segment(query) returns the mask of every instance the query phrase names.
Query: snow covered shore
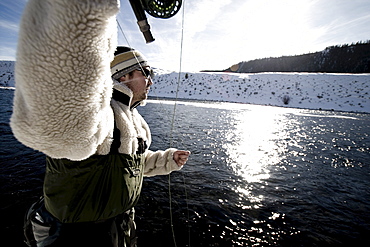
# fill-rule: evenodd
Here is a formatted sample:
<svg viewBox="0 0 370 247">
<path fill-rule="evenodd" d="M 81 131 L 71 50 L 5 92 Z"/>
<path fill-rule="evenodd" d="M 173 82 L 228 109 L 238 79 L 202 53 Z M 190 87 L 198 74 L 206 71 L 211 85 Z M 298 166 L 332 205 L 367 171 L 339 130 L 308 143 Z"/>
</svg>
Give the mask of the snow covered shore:
<svg viewBox="0 0 370 247">
<path fill-rule="evenodd" d="M 361 112 L 370 112 L 370 74 L 334 74 L 312 73 L 268 73 L 246 74 L 222 73 L 181 73 L 179 85 L 178 98 L 189 99 L 221 101 L 286 107 L 312 109 Z M 179 73 L 175 72 L 170 73 L 158 70 L 151 91 L 150 96 L 159 97 L 168 97 L 175 98 L 178 84 L 178 79 Z"/>
<path fill-rule="evenodd" d="M 176 98 L 177 87 L 178 89 L 178 99 L 206 100 L 232 102 L 298 108 L 331 110 L 340 111 L 363 112 L 370 113 L 370 74 L 334 74 L 312 73 L 268 73 L 246 74 L 224 73 L 181 73 L 179 82 L 178 78 L 179 72 L 170 72 L 156 69 L 156 75 L 149 96 L 163 98 Z M 0 86 L 7 87 L 14 87 L 14 61 L 0 61 Z"/>
</svg>

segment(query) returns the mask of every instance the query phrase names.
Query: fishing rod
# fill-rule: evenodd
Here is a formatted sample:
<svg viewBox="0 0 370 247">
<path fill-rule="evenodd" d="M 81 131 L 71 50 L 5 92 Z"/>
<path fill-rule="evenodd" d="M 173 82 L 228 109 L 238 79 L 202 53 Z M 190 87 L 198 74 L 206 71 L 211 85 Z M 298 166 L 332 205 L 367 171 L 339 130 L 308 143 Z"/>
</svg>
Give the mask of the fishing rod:
<svg viewBox="0 0 370 247">
<path fill-rule="evenodd" d="M 155 40 L 152 35 L 150 30 L 150 26 L 147 20 L 145 13 L 146 12 L 150 15 L 156 18 L 168 19 L 174 16 L 180 9 L 182 4 L 182 0 L 129 0 L 134 13 L 136 17 L 138 26 L 144 37 L 147 43 L 151 43 Z M 170 143 L 170 147 L 172 147 L 172 137 L 176 112 L 177 101 L 179 89 L 181 72 L 182 68 L 182 53 L 183 47 L 184 25 L 184 17 L 185 11 L 183 7 L 182 17 L 180 58 L 180 65 L 177 86 L 176 97 L 171 124 Z M 171 177 L 169 173 L 168 178 L 168 186 L 170 214 L 170 220 L 172 235 L 175 247 L 177 247 L 176 239 L 174 229 L 173 220 L 171 188 Z M 188 199 L 184 173 L 183 175 L 183 179 L 185 190 L 187 213 L 188 211 L 188 224 L 189 224 L 190 220 L 189 212 Z M 131 47 L 118 21 L 117 21 L 118 25 L 129 46 Z M 188 236 L 189 234 L 188 246 L 190 246 L 190 224 L 188 226 Z"/>
<path fill-rule="evenodd" d="M 156 18 L 168 19 L 174 16 L 180 9 L 182 4 L 182 0 L 129 0 L 130 3 L 137 20 L 137 23 L 141 32 L 142 32 L 147 44 L 155 40 L 150 30 L 150 26 L 145 13 L 146 11 L 150 15 Z"/>
</svg>

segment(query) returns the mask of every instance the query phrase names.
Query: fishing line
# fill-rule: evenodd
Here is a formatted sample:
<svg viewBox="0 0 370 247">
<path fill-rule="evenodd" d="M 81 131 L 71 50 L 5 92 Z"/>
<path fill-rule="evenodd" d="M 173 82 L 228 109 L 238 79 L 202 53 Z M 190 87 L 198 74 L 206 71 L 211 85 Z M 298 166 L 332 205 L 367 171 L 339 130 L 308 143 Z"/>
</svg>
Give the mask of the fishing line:
<svg viewBox="0 0 370 247">
<path fill-rule="evenodd" d="M 170 149 L 173 145 L 173 139 L 174 125 L 177 107 L 178 93 L 179 93 L 181 77 L 182 65 L 183 42 L 184 32 L 185 8 L 183 3 L 182 20 L 181 32 L 180 55 L 179 69 L 178 78 L 176 92 L 174 107 L 172 116 L 170 132 L 169 143 Z M 174 242 L 174 246 L 177 247 L 176 239 L 175 234 L 173 222 L 172 202 L 171 183 L 171 173 L 168 176 L 168 184 L 169 202 L 170 218 L 170 222 L 173 240 Z M 185 176 L 183 173 L 183 180 L 185 191 L 185 196 L 187 211 L 188 234 L 189 247 L 190 247 L 190 221 L 188 201 L 187 191 L 186 188 Z M 127 38 L 117 18 L 116 20 L 119 28 L 121 32 L 129 47 L 131 47 L 130 43 Z M 145 72 L 135 53 L 133 53 L 135 58 L 137 61 L 143 73 Z M 162 112 L 164 109 L 162 103 L 160 103 Z M 147 77 L 150 75 L 144 75 Z"/>
<path fill-rule="evenodd" d="M 117 18 L 116 21 L 121 32 L 128 45 L 128 47 L 132 48 L 132 45 L 131 47 L 130 43 L 127 38 Z M 142 72 L 142 73 L 146 73 L 145 72 L 143 68 L 142 65 L 138 59 L 135 53 L 133 51 L 133 54 L 135 58 L 135 59 L 140 67 L 140 68 Z M 144 74 L 145 77 L 148 78 L 149 78 L 150 75 L 148 75 Z"/>
<path fill-rule="evenodd" d="M 174 125 L 177 107 L 178 94 L 179 92 L 181 76 L 182 66 L 182 60 L 183 42 L 184 22 L 184 7 L 183 5 L 182 18 L 181 34 L 180 53 L 179 69 L 178 78 L 174 106 L 171 124 L 170 137 L 170 147 L 172 147 Z M 171 174 L 168 174 L 168 186 L 169 198 L 170 216 L 171 228 L 173 237 L 174 245 L 175 247 L 177 246 L 173 223 L 172 201 L 171 188 Z"/>
<path fill-rule="evenodd" d="M 184 34 L 185 11 L 185 0 L 183 2 L 181 32 L 180 53 L 179 69 L 177 85 L 176 92 L 175 101 L 172 118 L 171 124 L 170 139 L 170 147 L 172 146 L 175 118 L 176 114 L 178 97 L 180 86 L 182 67 L 183 46 Z M 170 202 L 170 214 L 171 226 L 173 237 L 175 247 L 177 246 L 176 241 L 173 224 L 172 202 L 171 193 L 171 176 L 169 173 L 168 178 L 169 202 Z M 182 173 L 183 177 L 183 181 L 185 193 L 185 198 L 187 210 L 187 214 L 188 234 L 188 246 L 190 247 L 190 218 L 189 213 L 188 198 L 184 173 Z"/>
</svg>

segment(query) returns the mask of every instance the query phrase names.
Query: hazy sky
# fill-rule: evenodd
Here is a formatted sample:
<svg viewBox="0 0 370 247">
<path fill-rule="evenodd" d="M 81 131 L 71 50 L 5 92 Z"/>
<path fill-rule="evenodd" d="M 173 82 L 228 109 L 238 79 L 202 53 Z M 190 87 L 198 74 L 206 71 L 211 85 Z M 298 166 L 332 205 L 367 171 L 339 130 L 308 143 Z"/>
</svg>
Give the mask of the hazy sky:
<svg viewBox="0 0 370 247">
<path fill-rule="evenodd" d="M 239 62 L 268 57 L 275 57 L 285 55 L 295 55 L 319 51 L 328 46 L 370 40 L 370 0 L 187 0 L 178 14 L 170 19 L 157 19 L 147 15 L 155 41 L 147 45 L 138 27 L 128 0 L 121 0 L 121 9 L 118 16 L 118 20 L 130 45 L 144 53 L 153 67 L 178 71 L 180 67 L 181 29 L 183 20 L 184 24 L 182 71 L 196 71 L 206 69 L 225 69 Z M 0 60 L 15 60 L 16 46 L 20 18 L 27 0 L 0 0 Z M 118 36 L 120 45 L 129 45 L 119 30 Z M 184 19 L 182 13 L 185 9 Z"/>
</svg>

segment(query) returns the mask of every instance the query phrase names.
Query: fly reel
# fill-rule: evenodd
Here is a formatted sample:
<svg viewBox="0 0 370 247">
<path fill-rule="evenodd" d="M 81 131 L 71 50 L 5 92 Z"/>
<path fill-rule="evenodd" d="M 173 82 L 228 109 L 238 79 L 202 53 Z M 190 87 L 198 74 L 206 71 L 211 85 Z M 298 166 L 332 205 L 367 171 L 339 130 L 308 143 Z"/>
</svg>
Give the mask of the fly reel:
<svg viewBox="0 0 370 247">
<path fill-rule="evenodd" d="M 180 9 L 182 4 L 182 0 L 141 0 L 143 7 L 146 12 L 152 16 L 157 18 L 161 18 L 165 19 L 173 17 Z"/>
<path fill-rule="evenodd" d="M 182 0 L 129 0 L 132 8 L 137 19 L 140 30 L 142 32 L 147 43 L 153 42 L 154 40 L 150 30 L 150 26 L 147 20 L 145 13 L 146 11 L 150 15 L 157 18 L 167 19 L 174 16 L 180 9 L 182 4 Z"/>
</svg>

